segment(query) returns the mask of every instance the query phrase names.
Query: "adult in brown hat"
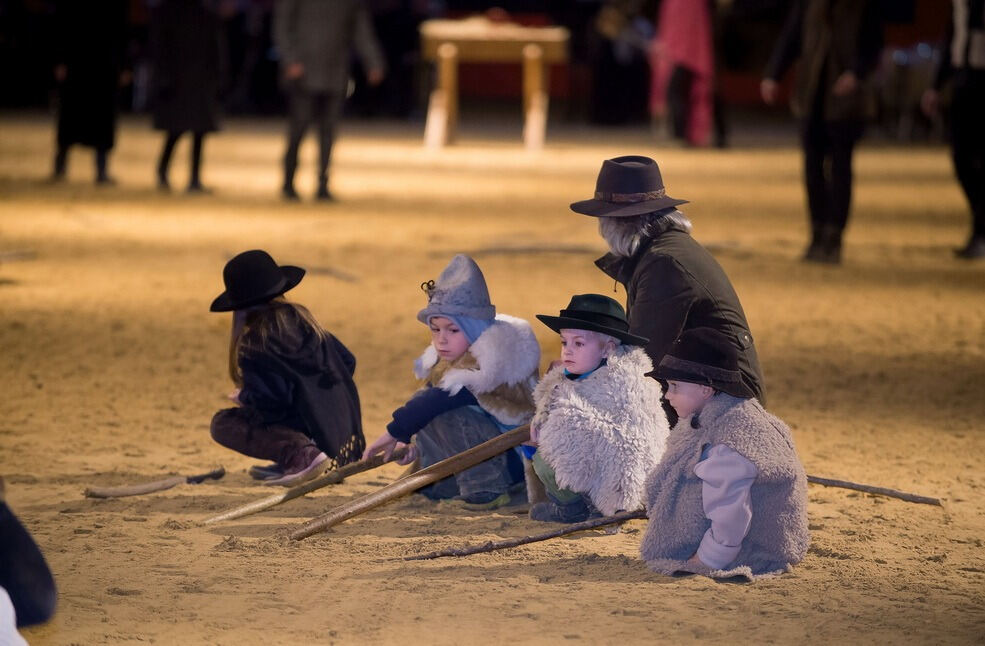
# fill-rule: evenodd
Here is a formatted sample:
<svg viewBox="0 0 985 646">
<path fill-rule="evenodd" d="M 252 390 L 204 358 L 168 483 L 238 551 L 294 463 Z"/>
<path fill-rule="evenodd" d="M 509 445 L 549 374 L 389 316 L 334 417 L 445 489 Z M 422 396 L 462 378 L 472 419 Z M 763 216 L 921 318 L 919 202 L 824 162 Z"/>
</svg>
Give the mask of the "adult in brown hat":
<svg viewBox="0 0 985 646">
<path fill-rule="evenodd" d="M 690 235 L 691 223 L 676 207 L 687 202 L 667 195 L 658 164 L 651 158 L 640 156 L 624 156 L 604 161 L 599 173 L 594 198 L 570 204 L 572 211 L 599 219 L 599 231 L 610 247 L 610 253 L 596 261 L 596 265 L 626 288 L 629 332 L 650 339 L 645 348 L 654 364 L 658 364 L 674 341 L 686 330 L 698 327 L 712 327 L 726 335 L 737 348 L 742 381 L 757 399 L 765 403 L 763 379 L 751 332 L 738 297 L 726 274 L 711 254 Z M 668 413 L 672 421 L 676 418 L 671 408 Z"/>
</svg>

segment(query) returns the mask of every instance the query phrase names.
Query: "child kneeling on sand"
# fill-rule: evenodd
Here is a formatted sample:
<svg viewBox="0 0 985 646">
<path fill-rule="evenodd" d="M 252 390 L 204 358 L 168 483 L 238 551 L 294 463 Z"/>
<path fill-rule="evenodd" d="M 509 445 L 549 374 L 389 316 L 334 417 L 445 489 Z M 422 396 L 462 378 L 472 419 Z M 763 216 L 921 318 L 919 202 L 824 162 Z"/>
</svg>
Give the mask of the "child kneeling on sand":
<svg viewBox="0 0 985 646">
<path fill-rule="evenodd" d="M 782 421 L 767 412 L 741 380 L 738 348 L 726 335 L 712 328 L 696 328 L 683 332 L 651 375 L 668 382 L 667 398 L 680 417 L 670 435 L 664 457 L 647 480 L 647 507 L 649 523 L 641 545 L 641 556 L 653 570 L 669 575 L 684 571 L 720 578 L 742 577 L 747 579 L 787 571 L 804 557 L 809 543 L 806 474 L 796 452 L 789 429 Z"/>
<path fill-rule="evenodd" d="M 221 410 L 212 418 L 211 436 L 223 446 L 256 458 L 274 460 L 274 465 L 252 467 L 251 475 L 267 484 L 291 486 L 318 476 L 323 470 L 358 460 L 365 445 L 361 424 L 360 402 L 353 378 L 355 358 L 342 343 L 322 328 L 305 307 L 287 301 L 282 294 L 299 284 L 305 272 L 301 267 L 278 266 L 266 251 L 252 250 L 237 255 L 227 263 L 222 274 L 226 289 L 210 306 L 213 312 L 234 311 L 229 371 L 239 389 L 229 396 L 239 407 Z"/>
<path fill-rule="evenodd" d="M 561 362 L 546 373 L 533 392 L 537 410 L 531 425 L 533 439 L 538 448 L 530 459 L 550 501 L 533 504 L 529 515 L 534 520 L 569 523 L 584 520 L 596 510 L 605 515 L 642 508 L 645 478 L 660 460 L 670 428 L 660 403 L 661 389 L 656 381 L 645 376 L 653 365 L 642 347 L 648 340 L 628 333 L 629 326 L 622 306 L 610 297 L 594 294 L 575 295 L 559 316 L 536 315 L 538 319 L 561 335 Z"/>
<path fill-rule="evenodd" d="M 388 458 L 394 449 L 414 441 L 403 464 L 418 456 L 422 468 L 474 447 L 530 420 L 533 413 L 532 390 L 536 382 L 540 351 L 535 337 L 527 321 L 494 312 L 482 272 L 472 258 L 462 254 L 455 256 L 436 281 L 423 284 L 429 303 L 416 317 L 430 328 L 432 343 L 415 362 L 415 374 L 427 383 L 403 406 L 395 411 L 386 432 L 365 451 L 364 458 L 383 452 Z M 519 452 L 509 451 L 420 490 L 430 499 L 458 499 L 470 510 L 493 509 L 510 503 L 509 488 L 523 480 L 523 467 Z"/>
</svg>

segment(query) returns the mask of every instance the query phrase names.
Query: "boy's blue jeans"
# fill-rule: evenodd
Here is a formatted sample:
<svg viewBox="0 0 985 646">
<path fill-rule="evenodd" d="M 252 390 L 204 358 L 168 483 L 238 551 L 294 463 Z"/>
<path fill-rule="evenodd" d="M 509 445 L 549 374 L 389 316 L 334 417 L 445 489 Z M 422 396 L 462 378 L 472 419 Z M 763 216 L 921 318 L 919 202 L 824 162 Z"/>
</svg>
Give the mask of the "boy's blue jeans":
<svg viewBox="0 0 985 646">
<path fill-rule="evenodd" d="M 463 407 L 445 413 L 435 418 L 415 436 L 420 458 L 420 466 L 424 468 L 501 435 L 501 430 L 488 415 L 473 407 Z M 432 499 L 446 499 L 458 496 L 464 497 L 481 492 L 504 493 L 514 484 L 523 480 L 523 464 L 515 451 L 509 450 L 504 453 L 426 487 L 418 492 Z"/>
</svg>

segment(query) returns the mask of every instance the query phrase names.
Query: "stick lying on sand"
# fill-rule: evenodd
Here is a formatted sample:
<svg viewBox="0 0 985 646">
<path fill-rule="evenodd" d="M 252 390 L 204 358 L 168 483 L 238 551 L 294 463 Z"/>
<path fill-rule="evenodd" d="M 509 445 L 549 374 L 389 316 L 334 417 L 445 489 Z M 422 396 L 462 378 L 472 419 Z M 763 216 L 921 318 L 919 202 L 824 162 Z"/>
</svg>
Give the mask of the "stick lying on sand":
<svg viewBox="0 0 985 646">
<path fill-rule="evenodd" d="M 303 484 L 290 488 L 285 491 L 241 506 L 214 516 L 203 521 L 205 525 L 213 524 L 221 521 L 239 518 L 268 509 L 293 499 L 303 496 L 312 491 L 331 485 L 341 483 L 347 477 L 376 468 L 386 463 L 382 455 L 378 455 L 371 458 L 351 463 L 325 474 L 320 477 Z M 401 459 L 406 454 L 406 448 L 394 450 L 389 461 L 395 461 Z"/>
<path fill-rule="evenodd" d="M 401 497 L 448 476 L 453 475 L 513 448 L 529 439 L 529 425 L 523 425 L 463 452 L 448 458 L 406 477 L 396 481 L 377 491 L 335 508 L 322 515 L 310 520 L 290 535 L 293 540 L 300 540 L 325 530 L 352 517 L 395 499 Z"/>
<path fill-rule="evenodd" d="M 136 485 L 130 485 L 115 487 L 93 487 L 85 489 L 84 493 L 85 497 L 101 498 L 135 496 L 165 490 L 183 483 L 198 484 L 208 479 L 220 479 L 226 474 L 223 466 L 203 474 L 188 476 L 173 476 L 168 478 Z"/>
<path fill-rule="evenodd" d="M 457 549 L 452 548 L 419 555 L 404 557 L 404 560 L 426 560 L 451 556 L 464 556 L 509 548 L 550 539 L 586 530 L 624 522 L 635 519 L 646 519 L 645 509 L 629 512 L 620 512 L 611 516 L 591 519 L 581 522 L 572 524 L 560 529 L 534 535 L 496 541 L 490 541 L 483 544 Z"/>
<path fill-rule="evenodd" d="M 899 491 L 892 489 L 869 485 L 860 484 L 847 481 L 823 478 L 815 476 L 809 475 L 807 477 L 808 482 L 825 486 L 844 488 L 901 499 L 909 502 L 942 506 L 940 499 L 922 496 Z"/>
</svg>

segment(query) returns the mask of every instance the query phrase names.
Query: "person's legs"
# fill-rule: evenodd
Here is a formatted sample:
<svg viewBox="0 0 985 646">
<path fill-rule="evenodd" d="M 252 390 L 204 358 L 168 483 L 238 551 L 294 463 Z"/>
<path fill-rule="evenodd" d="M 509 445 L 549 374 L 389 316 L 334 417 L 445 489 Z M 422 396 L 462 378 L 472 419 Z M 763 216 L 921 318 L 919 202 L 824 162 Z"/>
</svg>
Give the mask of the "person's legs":
<svg viewBox="0 0 985 646">
<path fill-rule="evenodd" d="M 687 141 L 688 125 L 690 110 L 690 99 L 693 74 L 690 70 L 682 66 L 675 66 L 668 81 L 667 92 L 667 103 L 673 137 L 678 140 Z"/>
<path fill-rule="evenodd" d="M 309 437 L 297 430 L 284 426 L 264 424 L 263 420 L 259 413 L 249 408 L 241 407 L 225 409 L 217 412 L 211 422 L 211 436 L 218 443 L 225 447 L 254 458 L 271 460 L 279 464 L 285 474 L 293 474 L 307 467 L 321 452 Z"/>
<path fill-rule="evenodd" d="M 67 158 L 69 146 L 59 143 L 56 149 L 53 166 L 52 181 L 61 181 L 65 178 L 67 167 Z"/>
<path fill-rule="evenodd" d="M 207 191 L 201 184 L 200 177 L 201 161 L 205 132 L 194 132 L 191 153 L 191 158 L 190 177 L 187 191 L 190 193 L 199 193 Z"/>
<path fill-rule="evenodd" d="M 981 121 L 981 116 L 985 110 L 985 87 L 979 88 L 962 83 L 956 84 L 952 106 L 951 120 L 952 128 L 952 158 L 957 178 L 968 201 L 972 217 L 972 230 L 967 244 L 956 252 L 959 257 L 973 259 L 985 257 L 985 125 Z"/>
<path fill-rule="evenodd" d="M 463 407 L 445 413 L 436 418 L 415 436 L 420 455 L 420 466 L 424 468 L 496 437 L 500 434 L 500 429 L 486 414 L 472 407 Z M 522 471 L 517 475 L 512 468 L 506 452 L 430 486 L 420 492 L 435 500 L 459 496 L 466 500 L 478 498 L 480 494 L 502 495 L 522 478 Z"/>
<path fill-rule="evenodd" d="M 299 199 L 294 187 L 294 181 L 300 145 L 311 118 L 313 105 L 312 96 L 304 90 L 298 87 L 293 87 L 288 94 L 288 109 L 289 117 L 288 128 L 287 147 L 284 158 L 284 179 L 282 191 L 284 199 L 295 200 Z"/>
<path fill-rule="evenodd" d="M 343 105 L 343 95 L 336 93 L 321 95 L 316 118 L 319 130 L 319 163 L 317 180 L 318 186 L 316 197 L 321 200 L 332 200 L 333 196 L 328 188 L 328 173 L 337 122 Z"/>
<path fill-rule="evenodd" d="M 537 503 L 531 506 L 529 513 L 530 519 L 546 522 L 571 523 L 586 520 L 590 515 L 592 510 L 583 494 L 558 486 L 553 468 L 543 458 L 539 450 L 532 458 L 533 469 L 543 484 L 550 502 Z"/>
<path fill-rule="evenodd" d="M 166 135 L 164 144 L 161 153 L 157 169 L 158 187 L 162 190 L 170 190 L 170 186 L 168 178 L 168 172 L 171 159 L 175 146 L 181 135 L 181 132 L 169 131 Z"/>
<path fill-rule="evenodd" d="M 825 160 L 828 150 L 823 121 L 818 116 L 809 116 L 802 125 L 801 140 L 804 156 L 804 176 L 811 234 L 811 241 L 804 256 L 805 260 L 816 260 L 821 247 L 822 229 L 828 217 L 829 205 L 828 185 L 825 170 Z"/>
</svg>

